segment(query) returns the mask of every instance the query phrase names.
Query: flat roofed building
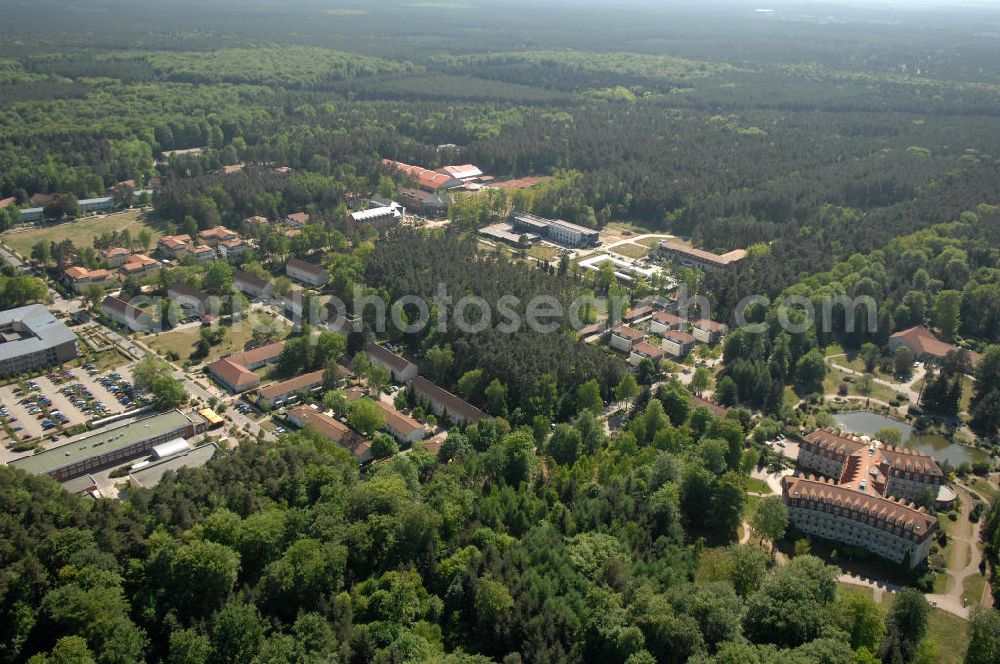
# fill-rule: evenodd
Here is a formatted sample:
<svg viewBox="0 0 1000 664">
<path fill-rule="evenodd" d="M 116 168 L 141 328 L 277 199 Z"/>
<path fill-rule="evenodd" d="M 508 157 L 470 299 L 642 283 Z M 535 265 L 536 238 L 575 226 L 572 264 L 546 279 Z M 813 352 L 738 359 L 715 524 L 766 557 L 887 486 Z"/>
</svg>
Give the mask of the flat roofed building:
<svg viewBox="0 0 1000 664">
<path fill-rule="evenodd" d="M 285 270 L 288 277 L 297 281 L 316 287 L 320 287 L 326 284 L 328 280 L 328 273 L 324 267 L 310 263 L 294 257 L 290 257 L 286 263 Z"/>
<path fill-rule="evenodd" d="M 516 231 L 512 225 L 508 223 L 500 223 L 482 227 L 476 232 L 481 236 L 490 240 L 502 242 L 511 246 L 522 248 L 531 246 L 535 242 L 542 238 L 538 233 Z"/>
<path fill-rule="evenodd" d="M 417 377 L 419 368 L 411 362 L 380 345 L 372 343 L 366 346 L 364 351 L 369 360 L 390 372 L 392 379 L 399 383 L 405 383 Z"/>
<path fill-rule="evenodd" d="M 350 218 L 353 223 L 358 226 L 363 225 L 372 227 L 378 230 L 386 230 L 399 224 L 402 218 L 402 213 L 400 208 L 396 206 L 382 206 L 354 212 L 350 214 Z"/>
<path fill-rule="evenodd" d="M 203 445 L 173 454 L 147 464 L 130 472 L 129 479 L 132 486 L 138 488 L 152 488 L 159 484 L 168 471 L 175 472 L 183 468 L 197 468 L 205 465 L 213 458 L 218 449 L 214 442 Z"/>
<path fill-rule="evenodd" d="M 508 220 L 518 231 L 523 230 L 536 233 L 553 242 L 571 247 L 586 247 L 599 245 L 599 231 L 560 220 L 547 219 L 523 212 L 514 211 L 509 215 Z"/>
<path fill-rule="evenodd" d="M 476 407 L 421 376 L 417 376 L 410 381 L 409 385 L 418 400 L 428 403 L 436 416 L 462 426 L 474 424 L 486 419 L 490 419 L 488 415 Z"/>
<path fill-rule="evenodd" d="M 0 312 L 0 376 L 16 375 L 39 368 L 64 363 L 77 357 L 77 335 L 48 311 L 43 305 L 35 304 Z"/>
<path fill-rule="evenodd" d="M 325 370 L 320 370 L 298 376 L 287 380 L 274 383 L 258 388 L 258 399 L 269 408 L 284 406 L 298 399 L 299 392 L 314 392 L 322 387 Z"/>
<path fill-rule="evenodd" d="M 734 250 L 721 255 L 700 249 L 694 248 L 677 240 L 668 240 L 660 243 L 660 253 L 669 259 L 686 266 L 704 270 L 722 270 L 731 269 L 740 264 L 747 256 L 747 252 L 742 249 Z"/>
<path fill-rule="evenodd" d="M 37 475 L 47 474 L 60 482 L 75 477 L 107 468 L 149 453 L 156 445 L 178 438 L 189 438 L 205 431 L 205 422 L 195 416 L 190 417 L 179 411 L 175 410 L 88 435 L 61 446 L 55 447 L 36 454 L 15 459 L 9 465 Z"/>
</svg>

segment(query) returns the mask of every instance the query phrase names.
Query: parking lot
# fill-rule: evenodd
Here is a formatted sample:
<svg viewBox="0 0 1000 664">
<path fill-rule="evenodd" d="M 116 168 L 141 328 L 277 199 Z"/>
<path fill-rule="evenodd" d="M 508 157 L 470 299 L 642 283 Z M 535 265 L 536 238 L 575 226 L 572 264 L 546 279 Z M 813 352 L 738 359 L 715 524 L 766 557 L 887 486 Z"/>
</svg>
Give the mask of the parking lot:
<svg viewBox="0 0 1000 664">
<path fill-rule="evenodd" d="M 123 412 L 141 403 L 132 389 L 132 377 L 128 366 L 102 373 L 97 372 L 95 368 L 82 367 L 70 370 L 54 370 L 45 375 L 20 384 L 12 384 L 0 387 L 0 414 L 19 442 L 46 436 L 56 435 L 63 429 L 86 423 L 90 420 Z"/>
</svg>

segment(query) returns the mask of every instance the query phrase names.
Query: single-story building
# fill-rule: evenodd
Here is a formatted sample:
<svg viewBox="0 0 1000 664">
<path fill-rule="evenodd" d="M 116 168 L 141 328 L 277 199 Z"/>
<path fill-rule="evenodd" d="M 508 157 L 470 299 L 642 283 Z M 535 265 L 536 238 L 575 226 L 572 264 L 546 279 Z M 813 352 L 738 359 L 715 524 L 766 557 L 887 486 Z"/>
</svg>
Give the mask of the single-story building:
<svg viewBox="0 0 1000 664">
<path fill-rule="evenodd" d="M 292 228 L 301 228 L 309 223 L 310 219 L 310 215 L 305 212 L 297 212 L 286 215 L 284 220 L 286 225 Z"/>
<path fill-rule="evenodd" d="M 940 340 L 926 328 L 921 326 L 917 326 L 895 333 L 889 337 L 888 348 L 893 351 L 902 346 L 907 347 L 912 353 L 915 358 L 925 360 L 942 360 L 950 353 L 958 351 L 958 347 Z M 981 359 L 981 354 L 974 352 L 968 351 L 971 363 L 975 366 Z"/>
<path fill-rule="evenodd" d="M 213 443 L 209 443 L 193 448 L 189 448 L 145 464 L 134 466 L 129 475 L 130 484 L 136 488 L 154 488 L 169 470 L 175 472 L 183 468 L 198 468 L 203 466 L 211 460 L 219 448 Z"/>
</svg>

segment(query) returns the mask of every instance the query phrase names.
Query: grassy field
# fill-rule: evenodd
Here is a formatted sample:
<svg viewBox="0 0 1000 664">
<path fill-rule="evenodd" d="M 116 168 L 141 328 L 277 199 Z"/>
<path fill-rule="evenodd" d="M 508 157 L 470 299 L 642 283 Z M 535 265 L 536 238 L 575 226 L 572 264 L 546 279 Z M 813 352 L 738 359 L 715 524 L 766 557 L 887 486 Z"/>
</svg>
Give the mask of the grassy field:
<svg viewBox="0 0 1000 664">
<path fill-rule="evenodd" d="M 766 481 L 750 477 L 743 477 L 743 488 L 747 491 L 752 491 L 752 492 L 768 494 L 773 493 Z"/>
<path fill-rule="evenodd" d="M 528 252 L 530 256 L 540 260 L 549 261 L 553 260 L 559 256 L 560 250 L 554 247 L 543 245 L 535 245 L 530 248 Z"/>
<path fill-rule="evenodd" d="M 178 356 L 180 362 L 186 362 L 194 350 L 194 346 L 200 338 L 200 327 L 192 327 L 187 329 L 157 334 L 147 337 L 143 340 L 160 355 L 166 355 L 172 352 Z M 203 361 L 210 362 L 230 354 L 242 351 L 253 335 L 253 327 L 246 323 L 241 323 L 234 326 L 226 327 L 226 335 L 222 343 L 212 347 L 208 355 Z M 275 320 L 273 316 L 261 316 L 261 324 L 269 324 Z M 285 330 L 278 336 L 284 336 L 290 326 L 279 318 L 278 323 Z"/>
<path fill-rule="evenodd" d="M 635 243 L 628 243 L 626 244 L 619 245 L 610 250 L 614 252 L 632 259 L 637 259 L 646 257 L 650 251 L 649 247 L 642 246 Z"/>
<path fill-rule="evenodd" d="M 936 648 L 938 656 L 937 662 L 941 664 L 957 664 L 963 660 L 968 644 L 969 637 L 967 621 L 938 609 L 932 609 L 929 615 L 928 622 L 927 638 Z M 873 596 L 873 589 L 849 584 L 839 583 L 839 593 L 863 594 L 869 597 Z M 881 605 L 887 612 L 891 607 L 894 597 L 891 593 L 882 593 Z"/>
<path fill-rule="evenodd" d="M 978 493 L 988 499 L 992 500 L 996 498 L 1000 493 L 988 480 L 982 478 L 970 477 L 968 481 L 970 486 Z"/>
<path fill-rule="evenodd" d="M 3 241 L 23 257 L 29 257 L 32 246 L 42 239 L 60 242 L 66 239 L 72 240 L 77 247 L 92 246 L 94 238 L 103 234 L 128 229 L 132 237 L 136 238 L 141 230 L 146 229 L 151 234 L 151 246 L 154 246 L 161 233 L 152 226 L 145 211 L 131 210 L 119 214 L 85 219 L 26 231 L 5 233 L 2 237 Z"/>
<path fill-rule="evenodd" d="M 898 393 L 889 387 L 874 381 L 871 382 L 871 390 L 869 394 L 863 394 L 860 390 L 862 377 L 847 373 L 835 367 L 830 367 L 824 383 L 824 390 L 826 394 L 838 394 L 838 389 L 841 383 L 848 385 L 848 395 L 853 396 L 869 397 L 891 403 Z"/>
<path fill-rule="evenodd" d="M 981 603 L 986 584 L 986 580 L 981 574 L 975 574 L 967 577 L 963 580 L 963 592 L 968 604 L 973 606 Z"/>
</svg>

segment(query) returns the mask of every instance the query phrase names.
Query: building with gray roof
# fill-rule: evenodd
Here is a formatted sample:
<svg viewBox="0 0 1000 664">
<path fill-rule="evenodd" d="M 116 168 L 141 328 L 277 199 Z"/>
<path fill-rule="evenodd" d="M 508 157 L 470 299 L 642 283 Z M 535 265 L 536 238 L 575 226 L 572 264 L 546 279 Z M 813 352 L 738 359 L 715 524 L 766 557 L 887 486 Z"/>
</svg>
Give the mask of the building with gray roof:
<svg viewBox="0 0 1000 664">
<path fill-rule="evenodd" d="M 176 471 L 182 468 L 197 468 L 204 465 L 213 458 L 218 448 L 213 442 L 168 456 L 136 468 L 130 473 L 129 480 L 133 487 L 140 488 L 151 488 L 156 486 L 168 471 Z"/>
<path fill-rule="evenodd" d="M 42 367 L 58 364 L 69 361 L 77 357 L 77 336 L 64 324 L 53 316 L 43 305 L 36 304 L 0 312 L 0 376 L 16 375 Z"/>
<path fill-rule="evenodd" d="M 179 438 L 188 438 L 206 431 L 207 423 L 196 414 L 186 415 L 178 410 L 174 410 L 112 428 L 89 434 L 69 443 L 11 461 L 9 465 L 37 475 L 46 474 L 61 482 L 135 459 L 151 452 L 154 446 Z"/>
</svg>

